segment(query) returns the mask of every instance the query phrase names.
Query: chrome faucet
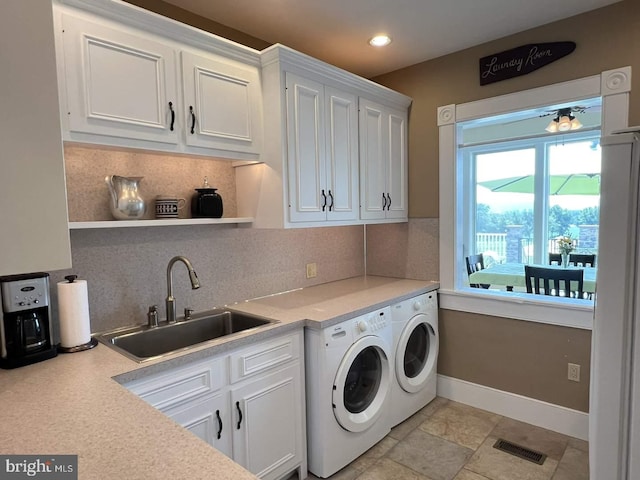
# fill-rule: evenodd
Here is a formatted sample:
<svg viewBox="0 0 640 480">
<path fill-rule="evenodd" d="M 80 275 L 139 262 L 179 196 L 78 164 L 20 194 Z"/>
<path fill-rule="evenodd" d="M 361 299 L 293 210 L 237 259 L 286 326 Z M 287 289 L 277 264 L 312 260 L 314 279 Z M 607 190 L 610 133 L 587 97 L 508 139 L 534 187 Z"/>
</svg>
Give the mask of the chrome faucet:
<svg viewBox="0 0 640 480">
<path fill-rule="evenodd" d="M 187 268 L 192 289 L 198 289 L 200 286 L 197 275 L 190 261 L 185 256 L 177 256 L 170 259 L 167 269 L 167 286 L 168 294 L 166 300 L 166 313 L 167 323 L 176 323 L 176 306 L 175 299 L 173 295 L 172 268 L 176 262 L 181 261 Z"/>
</svg>

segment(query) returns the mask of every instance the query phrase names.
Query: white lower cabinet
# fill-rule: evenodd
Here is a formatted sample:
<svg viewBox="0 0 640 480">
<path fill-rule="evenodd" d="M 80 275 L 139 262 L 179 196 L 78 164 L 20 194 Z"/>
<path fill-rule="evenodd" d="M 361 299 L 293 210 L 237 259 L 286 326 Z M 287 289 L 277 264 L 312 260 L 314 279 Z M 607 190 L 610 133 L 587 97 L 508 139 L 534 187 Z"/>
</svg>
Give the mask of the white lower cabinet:
<svg viewBox="0 0 640 480">
<path fill-rule="evenodd" d="M 192 402 L 187 405 L 164 411 L 168 416 L 200 438 L 227 456 L 233 459 L 232 438 L 230 433 L 232 428 L 229 401 L 228 395 L 220 392 L 199 401 Z"/>
<path fill-rule="evenodd" d="M 306 445 L 302 349 L 302 331 L 277 337 L 215 357 L 196 361 L 190 364 L 127 383 L 124 386 L 260 478 L 271 480 L 283 478 L 295 470 L 299 470 L 300 478 L 306 477 Z"/>
<path fill-rule="evenodd" d="M 250 471 L 261 478 L 280 478 L 298 465 L 304 456 L 305 443 L 301 437 L 302 404 L 298 399 L 303 398 L 298 365 L 293 365 L 282 370 L 255 380 L 244 382 L 231 390 L 231 400 L 234 418 L 233 427 L 234 459 Z"/>
</svg>

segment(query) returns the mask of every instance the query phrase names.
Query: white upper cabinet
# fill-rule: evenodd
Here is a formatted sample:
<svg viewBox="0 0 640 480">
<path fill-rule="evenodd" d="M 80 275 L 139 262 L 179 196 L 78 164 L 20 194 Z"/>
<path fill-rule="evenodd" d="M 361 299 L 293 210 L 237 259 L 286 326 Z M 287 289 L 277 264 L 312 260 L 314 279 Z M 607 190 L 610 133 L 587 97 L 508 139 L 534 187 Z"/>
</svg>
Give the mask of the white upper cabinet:
<svg viewBox="0 0 640 480">
<path fill-rule="evenodd" d="M 411 102 L 410 98 L 370 81 L 280 45 L 275 45 L 262 52 L 262 79 L 265 116 L 264 165 L 250 165 L 236 169 L 239 215 L 254 217 L 253 227 L 262 228 L 288 228 L 407 221 L 406 175 L 407 163 L 406 144 L 407 112 Z M 384 110 L 380 121 L 391 125 L 393 132 L 389 131 L 363 143 L 362 135 L 369 131 L 359 126 L 358 102 L 361 97 L 376 100 Z M 383 192 L 391 197 L 393 203 L 376 217 L 361 216 L 361 182 L 379 183 L 379 199 Z M 377 141 L 384 150 L 378 157 L 370 158 L 359 149 Z M 362 172 L 367 173 L 377 170 L 376 177 L 361 179 Z M 392 161 L 393 168 L 387 168 L 386 162 Z M 363 162 L 373 163 L 363 169 Z M 364 118 L 360 110 L 360 123 Z M 375 166 L 376 160 L 384 163 Z"/>
<path fill-rule="evenodd" d="M 122 31 L 65 14 L 62 19 L 68 124 L 69 131 L 178 144 L 178 131 L 175 119 L 175 109 L 179 106 L 175 75 L 176 63 L 174 48 L 139 35 L 132 35 Z"/>
<path fill-rule="evenodd" d="M 190 145 L 249 153 L 259 155 L 262 141 L 262 119 L 260 79 L 257 69 L 239 64 L 235 65 L 220 59 L 195 54 L 183 51 L 181 54 L 184 103 L 183 108 L 187 120 L 186 131 L 186 143 Z"/>
<path fill-rule="evenodd" d="M 101 10 L 95 3 L 75 0 L 84 10 L 58 5 L 56 19 L 58 67 L 64 140 L 253 161 L 260 159 L 263 133 L 259 61 L 259 52 L 123 3 L 111 3 L 109 10 Z"/>
<path fill-rule="evenodd" d="M 407 111 L 397 110 L 361 97 L 360 102 L 360 137 L 361 210 L 360 215 L 363 220 L 396 219 L 404 219 L 408 218 L 407 135 Z"/>
<path fill-rule="evenodd" d="M 357 144 L 357 96 L 287 72 L 286 76 L 287 106 L 288 171 L 290 221 L 356 220 L 358 215 L 357 202 L 358 155 Z"/>
</svg>

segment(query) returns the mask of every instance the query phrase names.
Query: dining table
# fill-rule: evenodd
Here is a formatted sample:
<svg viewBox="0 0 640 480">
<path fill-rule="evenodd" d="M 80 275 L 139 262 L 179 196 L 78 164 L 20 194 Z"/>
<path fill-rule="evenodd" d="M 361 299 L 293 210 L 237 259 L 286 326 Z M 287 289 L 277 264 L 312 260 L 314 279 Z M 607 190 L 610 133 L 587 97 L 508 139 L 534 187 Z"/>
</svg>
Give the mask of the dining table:
<svg viewBox="0 0 640 480">
<path fill-rule="evenodd" d="M 526 288 L 524 268 L 526 264 L 518 263 L 503 263 L 501 264 L 493 264 L 482 270 L 480 270 L 469 275 L 469 283 L 474 284 L 484 284 L 506 286 L 507 291 L 513 291 L 513 287 L 519 287 Z M 597 268 L 596 267 L 568 266 L 569 269 L 580 269 L 584 271 L 583 276 L 583 291 L 587 293 L 595 293 Z M 562 266 L 554 265 L 530 265 L 532 266 L 555 269 L 562 269 Z"/>
</svg>

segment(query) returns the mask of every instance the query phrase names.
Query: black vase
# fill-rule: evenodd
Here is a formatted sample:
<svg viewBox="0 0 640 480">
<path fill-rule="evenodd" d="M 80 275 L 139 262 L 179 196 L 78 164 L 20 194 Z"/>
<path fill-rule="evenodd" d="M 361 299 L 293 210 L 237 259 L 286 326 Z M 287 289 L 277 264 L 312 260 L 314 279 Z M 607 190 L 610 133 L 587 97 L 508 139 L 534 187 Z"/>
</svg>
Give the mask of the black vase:
<svg viewBox="0 0 640 480">
<path fill-rule="evenodd" d="M 217 193 L 215 188 L 198 188 L 192 198 L 192 217 L 209 218 L 221 218 L 223 214 L 223 204 L 222 197 Z"/>
</svg>

